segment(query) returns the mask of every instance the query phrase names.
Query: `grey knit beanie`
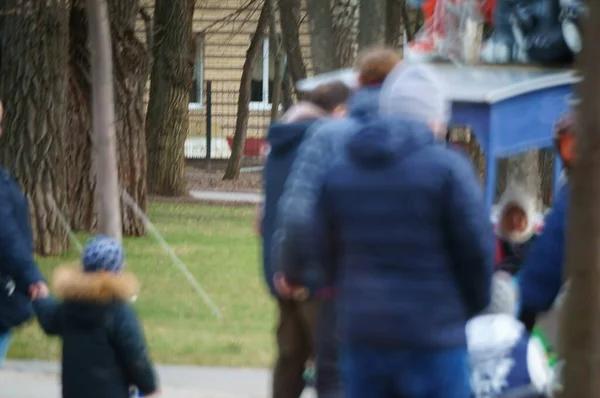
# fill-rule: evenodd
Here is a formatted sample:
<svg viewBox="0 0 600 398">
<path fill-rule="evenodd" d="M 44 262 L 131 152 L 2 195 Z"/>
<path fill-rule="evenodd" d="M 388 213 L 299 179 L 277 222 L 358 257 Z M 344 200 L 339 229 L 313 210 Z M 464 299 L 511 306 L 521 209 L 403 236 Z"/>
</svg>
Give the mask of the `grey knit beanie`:
<svg viewBox="0 0 600 398">
<path fill-rule="evenodd" d="M 446 89 L 435 71 L 429 66 L 425 64 L 411 64 L 403 62 L 396 66 L 384 81 L 380 96 L 380 115 L 393 116 L 425 123 L 439 122 L 445 124 L 449 121 L 450 111 L 450 106 L 447 98 Z"/>
</svg>

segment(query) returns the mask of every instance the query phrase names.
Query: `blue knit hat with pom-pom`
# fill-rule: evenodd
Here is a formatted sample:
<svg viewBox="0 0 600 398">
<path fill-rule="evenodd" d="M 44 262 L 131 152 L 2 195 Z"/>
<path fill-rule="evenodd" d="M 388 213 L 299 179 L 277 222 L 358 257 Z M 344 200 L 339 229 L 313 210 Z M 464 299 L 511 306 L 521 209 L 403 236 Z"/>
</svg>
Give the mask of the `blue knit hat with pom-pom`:
<svg viewBox="0 0 600 398">
<path fill-rule="evenodd" d="M 122 246 L 116 239 L 106 236 L 101 235 L 91 239 L 87 244 L 83 256 L 83 268 L 84 272 L 98 272 L 103 271 L 116 273 L 121 271 L 124 266 L 124 260 L 125 254 Z"/>
</svg>

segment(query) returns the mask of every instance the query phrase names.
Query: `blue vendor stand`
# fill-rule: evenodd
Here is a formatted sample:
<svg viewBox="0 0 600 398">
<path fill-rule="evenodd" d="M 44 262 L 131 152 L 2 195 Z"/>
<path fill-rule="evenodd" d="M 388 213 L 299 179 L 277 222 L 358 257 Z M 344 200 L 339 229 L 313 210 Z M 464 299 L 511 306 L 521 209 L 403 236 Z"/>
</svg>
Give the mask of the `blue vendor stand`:
<svg viewBox="0 0 600 398">
<path fill-rule="evenodd" d="M 533 150 L 553 147 L 553 125 L 561 114 L 567 110 L 574 84 L 578 82 L 578 78 L 573 70 L 557 69 L 548 69 L 526 66 L 460 66 L 448 64 L 430 64 L 445 85 L 449 99 L 452 103 L 451 126 L 469 126 L 474 133 L 486 158 L 485 199 L 487 207 L 491 210 L 495 197 L 498 159 L 509 157 Z M 321 84 L 337 80 L 343 81 L 352 86 L 356 81 L 356 75 L 350 68 L 316 76 L 300 81 L 297 86 L 300 91 L 309 91 Z M 560 162 L 557 157 L 554 163 L 554 187 L 558 183 L 561 170 Z"/>
</svg>

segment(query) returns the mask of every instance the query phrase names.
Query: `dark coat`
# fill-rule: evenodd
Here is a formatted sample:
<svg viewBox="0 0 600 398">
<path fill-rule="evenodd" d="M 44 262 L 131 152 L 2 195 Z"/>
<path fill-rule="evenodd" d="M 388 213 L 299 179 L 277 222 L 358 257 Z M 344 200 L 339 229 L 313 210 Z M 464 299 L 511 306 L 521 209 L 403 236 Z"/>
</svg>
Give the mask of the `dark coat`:
<svg viewBox="0 0 600 398">
<path fill-rule="evenodd" d="M 307 254 L 312 245 L 311 228 L 312 215 L 314 211 L 317 191 L 321 188 L 325 173 L 335 158 L 338 151 L 359 123 L 376 116 L 379 106 L 380 85 L 359 89 L 348 101 L 349 117 L 341 119 L 326 119 L 317 121 L 309 130 L 298 152 L 278 205 L 277 231 L 272 243 L 273 253 L 278 260 L 273 263 L 277 269 L 285 274 L 288 281 L 298 285 L 323 285 L 327 283 L 316 267 L 307 266 Z M 321 278 L 321 283 L 317 282 Z"/>
<path fill-rule="evenodd" d="M 34 260 L 33 253 L 33 238 L 29 220 L 28 203 L 19 186 L 4 168 L 0 168 L 0 304 L 0 334 L 25 322 L 32 317 L 33 313 L 31 307 L 28 290 L 30 285 L 44 280 Z"/>
<path fill-rule="evenodd" d="M 545 219 L 543 231 L 532 244 L 518 277 L 521 304 L 522 310 L 534 313 L 541 313 L 549 310 L 554 303 L 563 284 L 563 277 L 565 257 L 565 243 L 567 214 L 569 199 L 569 185 L 561 187 L 550 212 Z"/>
<path fill-rule="evenodd" d="M 282 194 L 293 163 L 296 158 L 296 154 L 309 127 L 314 123 L 314 119 L 290 124 L 275 124 L 270 127 L 268 133 L 268 139 L 270 146 L 270 151 L 265 165 L 263 177 L 265 196 L 263 219 L 263 262 L 265 279 L 272 295 L 276 295 L 273 284 L 274 268 L 272 261 L 272 238 L 276 228 L 277 204 Z"/>
<path fill-rule="evenodd" d="M 157 382 L 151 361 L 149 357 L 142 329 L 133 308 L 129 303 L 133 296 L 137 291 L 137 283 L 134 277 L 128 274 L 114 275 L 106 273 L 100 274 L 86 274 L 77 270 L 62 268 L 55 273 L 54 288 L 62 303 L 53 298 L 42 299 L 34 301 L 34 308 L 40 324 L 46 334 L 60 336 L 62 340 L 62 398 L 128 398 L 130 387 L 136 386 L 142 394 L 147 395 L 156 391 Z"/>
<path fill-rule="evenodd" d="M 493 229 L 483 201 L 483 194 L 473 167 L 462 155 L 435 142 L 433 135 L 426 126 L 402 121 L 381 119 L 370 122 L 356 130 L 340 153 L 333 159 L 318 200 L 313 238 L 316 242 L 331 242 L 320 251 L 327 274 L 337 281 L 339 296 L 339 316 L 340 334 L 345 343 L 391 349 L 434 349 L 466 346 L 465 328 L 468 319 L 484 310 L 489 305 L 494 249 Z"/>
</svg>

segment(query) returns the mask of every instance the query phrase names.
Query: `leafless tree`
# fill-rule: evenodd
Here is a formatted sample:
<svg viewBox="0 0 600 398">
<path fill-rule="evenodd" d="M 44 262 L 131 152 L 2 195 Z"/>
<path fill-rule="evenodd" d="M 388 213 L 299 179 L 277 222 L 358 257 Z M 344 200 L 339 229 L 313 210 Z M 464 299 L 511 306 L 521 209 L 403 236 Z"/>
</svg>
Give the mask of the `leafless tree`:
<svg viewBox="0 0 600 398">
<path fill-rule="evenodd" d="M 178 196 L 186 193 L 184 145 L 189 129 L 189 96 L 193 80 L 194 66 L 192 55 L 196 51 L 192 31 L 192 23 L 195 0 L 156 0 L 154 19 L 154 36 L 153 61 L 148 109 L 146 119 L 148 158 L 148 188 L 151 193 L 167 196 Z"/>
<path fill-rule="evenodd" d="M 360 0 L 358 41 L 360 49 L 375 45 L 382 45 L 385 43 L 386 35 L 386 5 L 387 0 Z"/>
<path fill-rule="evenodd" d="M 335 43 L 333 29 L 332 7 L 329 1 L 317 0 L 307 0 L 308 13 L 310 29 L 311 43 L 311 53 L 312 65 L 315 73 L 321 73 L 337 69 L 339 68 L 338 58 L 334 56 L 335 52 Z"/>
<path fill-rule="evenodd" d="M 264 1 L 256 28 L 247 51 L 242 73 L 239 92 L 235 131 L 233 139 L 232 151 L 223 179 L 228 180 L 236 179 L 239 175 L 243 158 L 243 151 L 246 138 L 249 114 L 249 107 L 251 91 L 251 77 L 253 68 L 260 53 L 262 42 L 268 27 L 271 10 L 270 7 L 271 1 Z"/>
<path fill-rule="evenodd" d="M 110 31 L 106 0 L 87 0 L 91 57 L 91 66 L 93 122 L 93 167 L 96 172 L 96 200 L 98 215 L 98 232 L 121 240 L 122 234 L 122 229 L 120 209 L 120 193 L 118 175 L 115 124 L 115 109 L 112 66 L 112 51 Z"/>
<path fill-rule="evenodd" d="M 358 48 L 358 33 L 359 5 L 358 0 L 334 0 L 332 8 L 333 31 L 335 40 L 335 52 L 338 62 L 341 67 L 350 67 L 354 64 Z"/>
<path fill-rule="evenodd" d="M 300 16 L 301 6 L 300 0 L 279 0 L 279 11 L 282 37 L 283 45 L 285 49 L 287 57 L 287 67 L 291 79 L 294 84 L 298 81 L 306 77 L 306 67 L 301 50 L 299 29 L 301 20 Z"/>
<path fill-rule="evenodd" d="M 67 122 L 68 52 L 68 20 L 70 0 L 48 0 L 41 2 L 20 2 L 21 6 L 2 16 L 3 37 L 1 42 L 2 60 L 0 67 L 0 94 L 5 106 L 3 129 L 5 133 L 0 140 L 0 162 L 12 172 L 20 184 L 29 201 L 30 217 L 36 252 L 42 255 L 60 254 L 68 249 L 69 243 L 67 232 L 60 221 L 62 213 L 68 215 L 67 192 L 69 188 L 66 181 L 67 167 L 64 155 Z M 3 2 L 2 11 L 11 6 L 11 2 Z"/>
</svg>

